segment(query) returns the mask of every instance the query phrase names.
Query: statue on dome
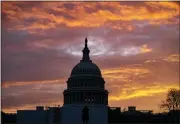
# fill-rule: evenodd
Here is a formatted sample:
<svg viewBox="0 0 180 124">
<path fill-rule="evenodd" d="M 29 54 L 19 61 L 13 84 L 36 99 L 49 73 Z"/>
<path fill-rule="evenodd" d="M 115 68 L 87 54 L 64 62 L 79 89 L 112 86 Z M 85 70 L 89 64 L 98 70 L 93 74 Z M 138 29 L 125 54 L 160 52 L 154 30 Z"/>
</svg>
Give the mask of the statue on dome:
<svg viewBox="0 0 180 124">
<path fill-rule="evenodd" d="M 87 47 L 87 43 L 88 41 L 86 37 L 85 42 L 85 47 Z"/>
</svg>

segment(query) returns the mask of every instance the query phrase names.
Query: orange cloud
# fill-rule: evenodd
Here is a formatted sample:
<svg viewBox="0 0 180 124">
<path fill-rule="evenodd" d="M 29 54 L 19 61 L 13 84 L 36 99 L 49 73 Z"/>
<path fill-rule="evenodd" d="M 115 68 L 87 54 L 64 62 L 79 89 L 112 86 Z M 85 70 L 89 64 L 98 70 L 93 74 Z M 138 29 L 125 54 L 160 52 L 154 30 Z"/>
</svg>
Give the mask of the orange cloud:
<svg viewBox="0 0 180 124">
<path fill-rule="evenodd" d="M 134 66 L 136 67 L 131 66 L 133 67 L 126 67 L 112 68 L 104 70 L 102 70 L 103 77 L 109 79 L 119 79 L 124 81 L 127 82 L 131 81 L 133 78 L 137 77 L 141 77 L 141 78 L 145 76 L 146 75 L 151 73 L 150 70 L 147 69 L 140 66 Z"/>
<path fill-rule="evenodd" d="M 157 63 L 162 61 L 173 62 L 179 62 L 180 60 L 180 55 L 178 54 L 171 54 L 171 55 L 163 57 L 160 57 L 156 59 L 151 60 L 147 60 L 144 62 L 145 64 L 152 63 Z"/>
<path fill-rule="evenodd" d="M 79 2 L 71 3 L 74 5 L 73 9 L 69 9 L 64 6 L 67 2 L 59 2 L 55 3 L 49 2 L 42 2 L 38 3 L 41 7 L 34 6 L 31 10 L 27 11 L 17 6 L 15 2 L 14 3 L 8 2 L 3 2 L 2 7 L 2 12 L 5 13 L 10 20 L 24 21 L 25 19 L 34 18 L 38 20 L 43 20 L 45 19 L 50 21 L 44 25 L 44 21 L 34 22 L 28 26 L 20 25 L 15 25 L 15 29 L 21 30 L 25 30 L 42 29 L 54 28 L 58 25 L 64 24 L 68 27 L 91 27 L 110 26 L 110 28 L 120 29 L 125 29 L 129 31 L 133 31 L 134 27 L 131 21 L 134 20 L 148 21 L 152 24 L 164 24 L 173 23 L 177 24 L 178 20 L 170 22 L 170 20 L 179 15 L 179 9 L 178 5 L 172 2 L 145 2 L 145 5 L 138 7 L 134 6 L 124 5 L 120 3 L 112 2 L 101 2 L 95 3 L 91 2 L 85 3 Z M 110 23 L 116 21 L 130 22 L 130 23 L 125 26 L 121 25 L 123 23 L 113 24 Z M 57 13 L 63 13 L 72 18 L 72 19 L 62 15 L 56 14 Z M 49 13 L 48 10 L 53 10 L 55 13 Z M 88 12 L 87 9 L 93 10 L 92 12 Z M 107 9 L 97 8 L 99 6 Z M 107 8 L 113 8 L 113 11 L 112 11 Z M 158 9 L 159 6 L 162 9 Z M 23 3 L 26 4 L 26 2 Z M 12 27 L 9 28 L 12 29 Z"/>
<path fill-rule="evenodd" d="M 179 62 L 180 60 L 180 55 L 178 54 L 173 54 L 169 56 L 164 59 L 165 61 L 172 62 Z"/>
<path fill-rule="evenodd" d="M 147 44 L 146 44 L 142 45 L 142 47 L 140 48 L 140 52 L 143 53 L 151 52 L 153 50 L 149 48 L 148 49 Z"/>
<path fill-rule="evenodd" d="M 51 80 L 37 81 L 26 81 L 22 82 L 24 81 L 14 82 L 2 82 L 2 88 L 7 88 L 13 86 L 20 86 L 24 85 L 37 84 L 43 84 L 56 83 L 63 83 L 61 82 L 65 83 L 65 79 L 59 79 L 55 80 Z"/>
<path fill-rule="evenodd" d="M 132 88 L 130 86 L 127 90 L 127 88 L 122 91 L 124 92 L 114 95 L 110 95 L 109 97 L 109 101 L 119 100 L 130 99 L 136 97 L 142 97 L 151 96 L 155 95 L 159 93 L 167 93 L 167 91 L 171 88 L 178 88 L 178 85 L 175 85 L 175 83 L 171 83 L 173 84 L 168 86 L 166 85 L 160 85 L 154 86 L 140 87 L 136 85 L 132 85 L 131 84 Z M 128 91 L 131 91 L 130 95 L 129 93 L 128 95 Z"/>
<path fill-rule="evenodd" d="M 178 88 L 178 78 L 175 74 L 179 72 L 174 72 L 174 70 L 173 69 L 169 69 L 169 66 L 167 62 L 163 63 L 159 63 L 161 59 L 161 61 L 163 61 L 163 57 L 159 60 L 149 60 L 145 61 L 145 64 L 123 66 L 118 68 L 113 68 L 102 70 L 103 77 L 108 81 L 107 88 L 111 91 L 109 98 L 109 102 L 121 100 L 126 100 L 138 97 L 142 97 L 153 96 L 160 93 L 160 94 L 164 94 L 171 88 Z M 173 58 L 173 57 L 177 57 L 179 55 L 170 55 L 167 60 L 173 62 L 178 62 L 177 58 Z M 150 65 L 146 65 L 147 63 L 151 63 L 152 62 L 156 64 Z M 159 64 L 161 65 L 163 66 L 159 66 Z"/>
<path fill-rule="evenodd" d="M 162 7 L 170 9 L 178 10 L 179 9 L 179 5 L 178 4 L 174 2 L 170 2 L 166 1 L 167 2 L 146 2 L 144 3 L 150 6 L 155 8 Z"/>
</svg>

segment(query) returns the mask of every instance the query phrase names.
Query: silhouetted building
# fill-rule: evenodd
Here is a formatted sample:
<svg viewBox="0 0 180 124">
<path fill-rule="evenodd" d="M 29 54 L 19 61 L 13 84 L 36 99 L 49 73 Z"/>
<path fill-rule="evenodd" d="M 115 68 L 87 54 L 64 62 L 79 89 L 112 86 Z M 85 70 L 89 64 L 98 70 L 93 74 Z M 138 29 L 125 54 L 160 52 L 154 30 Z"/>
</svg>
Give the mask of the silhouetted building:
<svg viewBox="0 0 180 124">
<path fill-rule="evenodd" d="M 123 114 L 128 115 L 139 115 L 149 113 L 150 114 L 154 111 L 150 110 L 136 110 L 136 107 L 134 106 L 128 106 L 128 110 L 123 112 Z"/>
<path fill-rule="evenodd" d="M 64 124 L 83 124 L 82 119 L 82 110 L 86 104 L 87 108 L 88 106 L 89 112 L 89 122 L 87 123 L 96 124 L 107 124 L 108 122 L 107 117 L 108 119 L 108 92 L 109 91 L 105 90 L 104 84 L 105 86 L 105 82 L 101 74 L 99 67 L 90 60 L 89 53 L 90 51 L 87 44 L 87 39 L 85 39 L 85 46 L 83 50 L 82 49 L 83 55 L 82 60 L 74 67 L 69 78 L 67 82 L 67 88 L 64 92 L 64 104 L 62 108 L 61 109 L 61 123 Z"/>
<path fill-rule="evenodd" d="M 170 112 L 169 114 L 153 115 L 151 110 L 136 110 L 136 106 L 129 106 L 127 111 L 121 112 L 121 107 L 108 107 L 108 92 L 105 88 L 105 82 L 101 74 L 99 67 L 90 60 L 89 54 L 90 50 L 88 49 L 87 40 L 86 38 L 85 42 L 85 46 L 83 50 L 82 49 L 83 55 L 82 59 L 72 70 L 70 76 L 67 81 L 67 89 L 65 89 L 63 93 L 64 97 L 64 103 L 62 107 L 49 107 L 39 106 L 36 107 L 36 110 L 17 110 L 17 124 L 83 124 L 83 120 L 84 122 L 88 121 L 88 124 L 108 124 L 108 122 L 118 123 L 121 122 L 164 122 L 171 122 L 171 120 L 178 122 L 179 112 Z M 14 116 L 10 118 L 13 119 Z M 5 114 L 2 115 L 5 117 Z"/>
<path fill-rule="evenodd" d="M 41 111 L 45 110 L 44 109 L 44 106 L 36 106 L 36 110 Z"/>
<path fill-rule="evenodd" d="M 136 107 L 134 106 L 129 106 L 128 109 L 128 111 L 133 112 L 131 111 L 136 111 Z"/>
<path fill-rule="evenodd" d="M 110 110 L 113 111 L 121 112 L 121 107 L 109 107 Z"/>
<path fill-rule="evenodd" d="M 17 114 L 13 113 L 5 113 L 1 111 L 1 124 L 16 124 L 16 122 Z"/>
<path fill-rule="evenodd" d="M 45 109 L 45 111 L 43 106 L 38 106 L 37 105 L 36 110 L 18 110 L 17 113 L 17 124 L 53 124 L 58 123 L 60 124 L 60 107 L 47 107 L 49 108 Z"/>
<path fill-rule="evenodd" d="M 105 88 L 105 82 L 101 74 L 101 72 L 98 66 L 91 61 L 89 55 L 90 51 L 87 44 L 87 37 L 85 40 L 85 46 L 83 50 L 82 49 L 83 55 L 82 60 L 73 68 L 69 78 L 68 77 L 67 84 L 67 89 L 63 91 L 64 97 L 64 103 L 63 107 L 56 109 L 55 113 L 53 108 L 49 108 L 48 110 L 44 110 L 44 106 L 37 106 L 36 110 L 18 110 L 17 113 L 17 124 L 53 124 L 54 122 L 54 117 L 59 118 L 58 122 L 60 123 L 58 124 L 83 124 L 83 115 L 88 123 L 95 124 L 108 124 L 108 92 Z M 86 105 L 88 112 L 89 113 L 83 114 L 82 113 L 83 109 Z"/>
</svg>

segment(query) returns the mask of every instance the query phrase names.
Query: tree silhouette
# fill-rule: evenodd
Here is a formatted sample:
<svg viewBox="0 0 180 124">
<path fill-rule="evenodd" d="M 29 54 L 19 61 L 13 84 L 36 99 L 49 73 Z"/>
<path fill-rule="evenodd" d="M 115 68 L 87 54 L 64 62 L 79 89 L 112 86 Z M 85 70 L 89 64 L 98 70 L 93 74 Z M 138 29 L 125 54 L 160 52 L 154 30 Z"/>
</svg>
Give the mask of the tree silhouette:
<svg viewBox="0 0 180 124">
<path fill-rule="evenodd" d="M 173 111 L 178 110 L 180 110 L 180 90 L 176 89 L 170 89 L 168 92 L 166 98 L 167 96 L 166 100 L 163 100 L 160 105 L 160 109 L 161 108 L 165 110 L 168 110 L 169 112 L 173 110 Z"/>
</svg>

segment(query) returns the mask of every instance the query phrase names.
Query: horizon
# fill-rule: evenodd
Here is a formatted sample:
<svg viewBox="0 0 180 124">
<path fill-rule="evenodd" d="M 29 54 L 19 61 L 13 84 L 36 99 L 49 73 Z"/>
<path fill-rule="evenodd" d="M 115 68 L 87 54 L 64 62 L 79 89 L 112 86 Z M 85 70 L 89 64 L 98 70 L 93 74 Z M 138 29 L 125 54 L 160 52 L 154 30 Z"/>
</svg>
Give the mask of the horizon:
<svg viewBox="0 0 180 124">
<path fill-rule="evenodd" d="M 100 69 L 105 82 L 105 87 L 109 92 L 108 102 L 110 107 L 117 107 L 126 108 L 129 106 L 136 106 L 136 110 L 151 110 L 156 113 L 161 112 L 159 105 L 165 98 L 167 93 L 170 88 L 175 88 L 179 89 L 179 22 L 179 12 L 180 10 L 178 2 L 3 2 L 1 16 L 2 25 L 1 29 L 2 33 L 2 77 L 1 81 L 2 85 L 2 111 L 6 113 L 16 112 L 16 110 L 26 110 L 36 108 L 36 106 L 44 106 L 63 105 L 63 91 L 66 87 L 66 82 L 70 75 L 71 71 L 75 65 L 79 63 L 82 58 L 82 52 L 86 36 L 88 40 L 88 46 L 90 50 L 90 58 Z"/>
</svg>

